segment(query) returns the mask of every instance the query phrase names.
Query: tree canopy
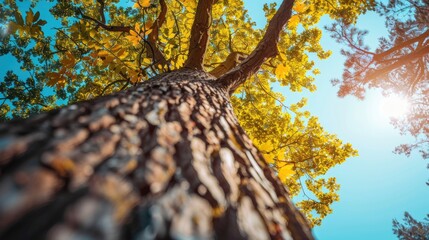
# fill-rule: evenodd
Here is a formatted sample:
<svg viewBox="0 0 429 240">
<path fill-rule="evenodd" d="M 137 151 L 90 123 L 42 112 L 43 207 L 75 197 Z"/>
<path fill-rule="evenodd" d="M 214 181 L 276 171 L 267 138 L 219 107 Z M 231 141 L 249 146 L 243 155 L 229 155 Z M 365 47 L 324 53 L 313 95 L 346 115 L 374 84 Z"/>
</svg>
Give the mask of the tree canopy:
<svg viewBox="0 0 429 240">
<path fill-rule="evenodd" d="M 393 0 L 386 3 L 378 3 L 375 9 L 381 16 L 385 18 L 389 36 L 380 38 L 378 46 L 375 50 L 371 51 L 364 40 L 367 31 L 358 29 L 341 21 L 329 28 L 335 38 L 347 47 L 341 52 L 347 57 L 342 80 L 333 80 L 334 84 L 340 84 L 338 95 L 343 96 L 350 94 L 363 98 L 367 89 L 372 88 L 379 88 L 386 94 L 402 95 L 407 98 L 410 104 L 410 110 L 405 118 L 393 119 L 393 124 L 403 133 L 408 133 L 415 137 L 415 142 L 398 146 L 395 152 L 410 155 L 413 150 L 418 150 L 424 158 L 429 158 L 428 148 L 429 144 L 429 64 L 429 2 L 425 0 Z"/>
<path fill-rule="evenodd" d="M 393 231 L 396 236 L 401 240 L 417 240 L 428 239 L 429 237 L 429 215 L 423 220 L 425 221 L 418 221 L 411 216 L 408 212 L 404 212 L 404 217 L 403 219 L 404 223 L 400 223 L 398 220 L 394 219 L 393 222 Z"/>
<path fill-rule="evenodd" d="M 250 67 L 245 63 L 236 66 L 253 51 L 268 28 L 258 29 L 245 9 L 242 1 L 215 0 L 213 5 L 205 6 L 211 8 L 211 14 L 205 15 L 198 10 L 205 2 L 172 0 L 139 0 L 134 2 L 113 0 L 99 0 L 49 1 L 49 11 L 39 6 L 47 2 L 34 0 L 28 5 L 11 0 L 6 0 L 0 7 L 0 22 L 4 23 L 2 29 L 0 54 L 4 57 L 14 57 L 21 69 L 8 69 L 0 86 L 0 114 L 3 119 L 28 117 L 37 112 L 48 111 L 62 105 L 93 98 L 122 90 L 161 73 L 181 68 L 205 69 L 217 77 L 223 75 L 222 80 L 239 79 L 246 80 L 247 76 L 235 76 L 239 72 L 230 69 Z M 324 174 L 334 166 L 357 154 L 350 144 L 344 143 L 333 134 L 326 132 L 318 121 L 317 117 L 304 110 L 306 99 L 285 106 L 285 96 L 273 90 L 274 82 L 295 92 L 304 90 L 315 91 L 314 79 L 318 72 L 310 55 L 326 60 L 331 53 L 323 49 L 319 43 L 322 33 L 317 24 L 323 15 L 349 23 L 355 22 L 358 16 L 374 6 L 374 0 L 362 1 L 357 0 L 335 1 L 318 0 L 310 1 L 299 0 L 294 2 L 292 14 L 285 28 L 280 31 L 278 47 L 267 54 L 253 58 L 262 63 L 261 69 L 252 69 L 256 74 L 246 81 L 243 87 L 231 89 L 233 104 L 241 124 L 247 131 L 270 165 L 275 168 L 280 178 L 289 188 L 293 197 L 304 191 L 305 198 L 297 205 L 315 225 L 319 225 L 324 217 L 332 211 L 330 205 L 339 199 L 337 192 L 339 187 L 334 178 L 323 178 Z M 263 6 L 267 20 L 272 19 L 276 12 L 277 4 L 271 3 Z M 192 31 L 200 31 L 199 26 L 210 24 L 210 29 L 193 38 Z M 199 50 L 200 45 L 207 45 L 206 58 Z M 193 59 L 203 58 L 203 65 L 198 64 Z"/>
</svg>

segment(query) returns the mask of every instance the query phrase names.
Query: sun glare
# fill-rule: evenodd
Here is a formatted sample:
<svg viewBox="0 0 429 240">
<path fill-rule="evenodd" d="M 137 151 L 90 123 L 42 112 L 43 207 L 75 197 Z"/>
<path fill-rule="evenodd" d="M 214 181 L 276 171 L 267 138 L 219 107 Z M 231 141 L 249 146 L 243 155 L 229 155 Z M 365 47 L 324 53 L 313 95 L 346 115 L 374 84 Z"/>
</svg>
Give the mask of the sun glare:
<svg viewBox="0 0 429 240">
<path fill-rule="evenodd" d="M 407 99 L 407 98 L 397 95 L 389 95 L 391 96 L 386 96 L 381 99 L 380 106 L 380 112 L 382 116 L 386 116 L 390 118 L 400 118 L 406 115 L 408 111 L 409 107 L 409 103 Z"/>
</svg>

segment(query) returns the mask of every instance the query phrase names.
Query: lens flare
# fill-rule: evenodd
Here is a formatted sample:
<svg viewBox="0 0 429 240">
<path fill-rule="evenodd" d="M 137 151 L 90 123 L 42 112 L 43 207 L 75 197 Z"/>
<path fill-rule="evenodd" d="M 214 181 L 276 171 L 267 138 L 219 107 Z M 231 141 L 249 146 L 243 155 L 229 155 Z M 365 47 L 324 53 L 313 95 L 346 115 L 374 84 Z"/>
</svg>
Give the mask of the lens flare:
<svg viewBox="0 0 429 240">
<path fill-rule="evenodd" d="M 390 118 L 399 118 L 403 117 L 408 113 L 409 107 L 409 102 L 407 98 L 397 95 L 390 95 L 382 98 L 380 104 L 380 111 L 381 115 L 386 116 Z"/>
</svg>

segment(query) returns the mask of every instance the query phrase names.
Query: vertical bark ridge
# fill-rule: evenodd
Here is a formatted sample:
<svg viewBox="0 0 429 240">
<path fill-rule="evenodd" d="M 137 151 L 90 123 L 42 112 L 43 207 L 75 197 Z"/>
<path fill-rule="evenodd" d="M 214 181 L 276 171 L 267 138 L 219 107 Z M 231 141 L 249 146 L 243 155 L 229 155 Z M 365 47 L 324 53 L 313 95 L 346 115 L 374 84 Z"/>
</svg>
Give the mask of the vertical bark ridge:
<svg viewBox="0 0 429 240">
<path fill-rule="evenodd" d="M 0 125 L 0 150 L 9 154 L 0 155 L 0 238 L 7 236 L 19 236 L 19 231 L 24 231 L 32 210 L 42 215 L 48 224 L 34 227 L 35 238 L 59 239 L 65 238 L 112 239 L 128 238 L 157 239 L 201 238 L 206 239 L 312 239 L 308 226 L 287 197 L 287 192 L 238 123 L 228 99 L 228 93 L 218 86 L 213 76 L 201 71 L 182 70 L 161 75 L 126 91 L 90 101 L 81 103 L 28 120 Z M 39 123 L 31 126 L 25 121 Z M 5 167 L 16 163 L 16 167 Z M 64 209 L 57 211 L 59 205 Z"/>
</svg>

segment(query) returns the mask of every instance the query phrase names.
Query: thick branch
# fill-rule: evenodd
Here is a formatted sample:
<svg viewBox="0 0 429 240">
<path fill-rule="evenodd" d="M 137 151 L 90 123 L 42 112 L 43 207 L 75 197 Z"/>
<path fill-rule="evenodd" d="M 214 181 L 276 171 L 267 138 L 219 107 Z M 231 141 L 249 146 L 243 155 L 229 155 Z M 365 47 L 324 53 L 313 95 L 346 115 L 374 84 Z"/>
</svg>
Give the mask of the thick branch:
<svg viewBox="0 0 429 240">
<path fill-rule="evenodd" d="M 159 31 L 160 28 L 163 24 L 165 22 L 167 10 L 167 6 L 165 2 L 165 0 L 160 0 L 159 2 L 161 7 L 161 11 L 158 16 L 157 18 L 151 27 L 152 30 L 148 36 L 148 41 L 155 44 L 158 39 Z"/>
<path fill-rule="evenodd" d="M 422 41 L 429 37 L 429 30 L 416 37 L 403 42 L 404 43 L 402 43 L 391 48 L 390 49 L 378 54 L 374 54 L 376 55 L 372 58 L 376 61 L 380 61 L 383 58 L 391 54 L 392 53 L 401 49 L 408 46 L 413 43 Z"/>
<path fill-rule="evenodd" d="M 252 75 L 256 72 L 265 61 L 267 59 L 277 55 L 277 45 L 280 33 L 284 26 L 291 16 L 292 8 L 295 0 L 283 0 L 283 1 L 276 13 L 269 23 L 268 27 L 262 40 L 258 44 L 255 50 L 241 63 L 230 71 L 225 74 L 218 79 L 218 84 L 222 87 L 228 90 L 231 95 L 236 88 L 242 84 Z"/>
<path fill-rule="evenodd" d="M 248 56 L 243 53 L 237 52 L 233 52 L 229 54 L 225 61 L 221 63 L 215 68 L 211 71 L 209 73 L 214 76 L 216 77 L 220 77 L 221 76 L 227 72 L 232 69 L 236 66 Z"/>
<path fill-rule="evenodd" d="M 158 49 L 157 44 L 159 34 L 159 30 L 165 21 L 166 17 L 167 10 L 167 6 L 165 2 L 165 0 L 160 0 L 159 2 L 161 6 L 161 11 L 158 16 L 157 18 L 151 27 L 151 31 L 149 35 L 147 40 L 153 50 L 153 55 L 154 63 L 159 63 L 163 65 L 165 65 L 167 61 L 166 60 L 162 52 Z"/>
<path fill-rule="evenodd" d="M 404 55 L 405 56 L 399 58 L 399 60 L 392 64 L 386 67 L 379 69 L 375 70 L 374 72 L 367 75 L 366 78 L 367 80 L 376 78 L 393 70 L 406 64 L 408 64 L 412 61 L 418 58 L 420 58 L 428 54 L 429 54 L 429 46 L 426 46 L 410 54 Z"/>
<path fill-rule="evenodd" d="M 184 67 L 199 70 L 203 70 L 203 62 L 208 42 L 209 36 L 209 32 L 211 21 L 211 17 L 212 5 L 214 4 L 214 0 L 199 0 L 193 25 L 191 30 L 191 34 L 189 48 L 188 57 Z"/>
</svg>

